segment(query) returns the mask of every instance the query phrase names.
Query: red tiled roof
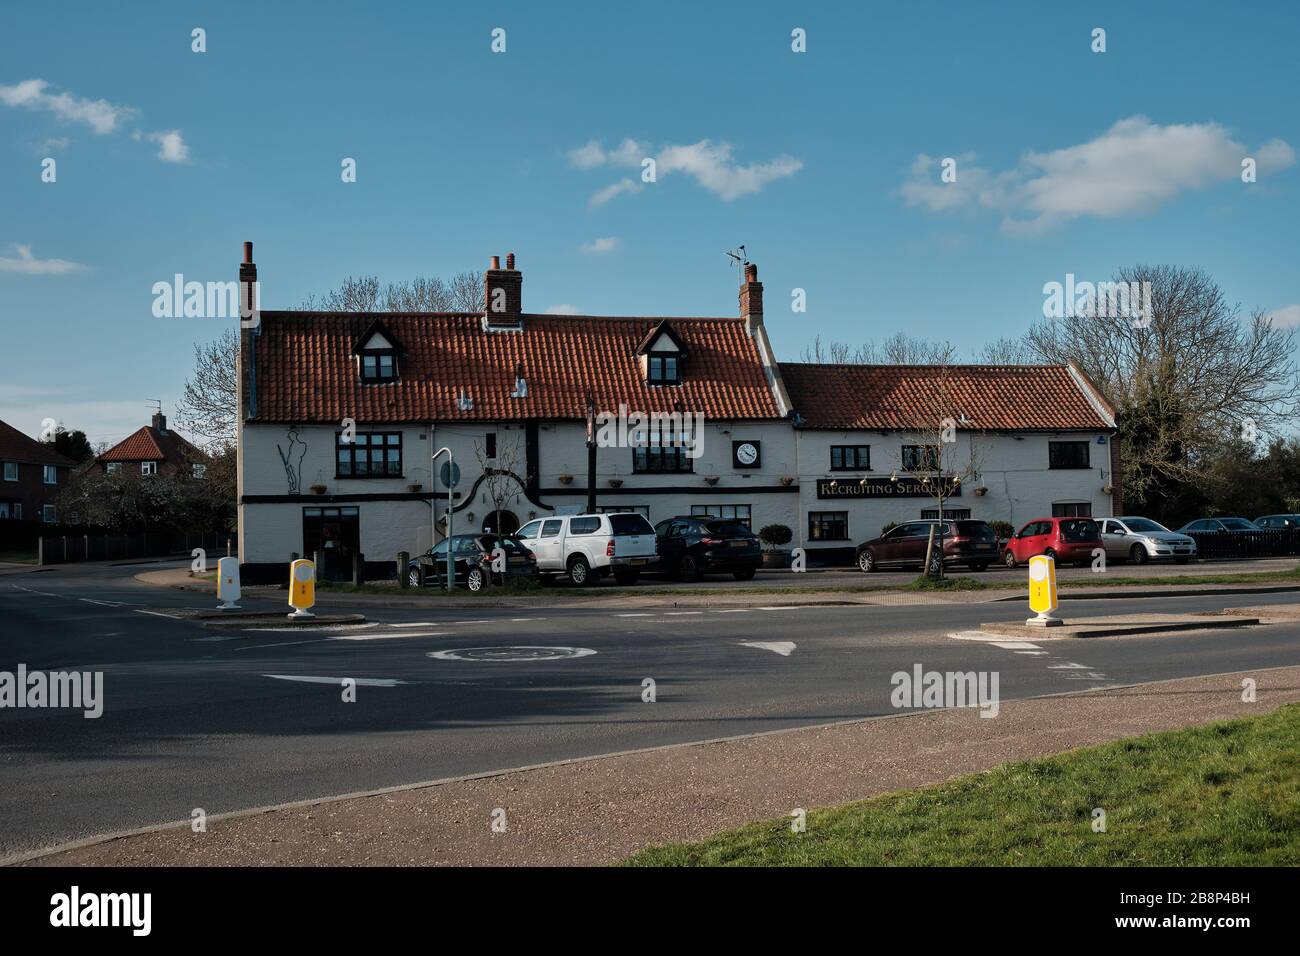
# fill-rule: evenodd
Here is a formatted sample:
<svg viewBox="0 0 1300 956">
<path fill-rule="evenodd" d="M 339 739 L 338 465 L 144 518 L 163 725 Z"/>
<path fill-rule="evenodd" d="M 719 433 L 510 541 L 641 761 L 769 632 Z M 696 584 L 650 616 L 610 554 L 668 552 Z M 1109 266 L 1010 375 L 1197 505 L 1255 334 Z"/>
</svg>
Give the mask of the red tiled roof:
<svg viewBox="0 0 1300 956">
<path fill-rule="evenodd" d="M 152 426 L 144 426 L 97 457 L 100 462 L 117 461 L 167 461 L 178 464 L 183 463 L 193 456 L 203 457 L 202 453 L 172 429 L 162 432 Z"/>
<path fill-rule="evenodd" d="M 76 464 L 55 450 L 51 444 L 40 442 L 0 420 L 0 459 L 8 461 L 35 463 L 70 467 Z"/>
<path fill-rule="evenodd" d="M 780 418 L 756 348 L 743 319 L 675 318 L 667 320 L 688 349 L 681 387 L 647 387 L 635 351 L 647 331 L 661 318 L 522 315 L 522 331 L 484 332 L 480 314 L 388 314 L 261 312 L 261 334 L 257 337 L 256 418 L 276 422 L 338 422 L 350 416 L 362 422 L 410 422 L 539 418 L 586 419 L 585 393 L 592 392 L 599 413 L 625 401 L 633 412 L 674 411 L 701 412 L 709 419 Z M 352 352 L 357 340 L 378 317 L 405 346 L 398 382 L 362 385 Z M 527 383 L 527 398 L 511 398 L 517 367 Z M 457 398 L 462 389 L 473 402 L 472 410 L 460 411 Z"/>
<path fill-rule="evenodd" d="M 821 428 L 898 430 L 931 426 L 926 418 L 939 403 L 936 398 L 942 366 L 781 364 L 781 371 L 794 408 L 808 427 Z M 1029 431 L 1110 429 L 1114 424 L 1102 416 L 1067 366 L 965 366 L 948 366 L 952 413 L 968 417 L 972 429 Z"/>
</svg>

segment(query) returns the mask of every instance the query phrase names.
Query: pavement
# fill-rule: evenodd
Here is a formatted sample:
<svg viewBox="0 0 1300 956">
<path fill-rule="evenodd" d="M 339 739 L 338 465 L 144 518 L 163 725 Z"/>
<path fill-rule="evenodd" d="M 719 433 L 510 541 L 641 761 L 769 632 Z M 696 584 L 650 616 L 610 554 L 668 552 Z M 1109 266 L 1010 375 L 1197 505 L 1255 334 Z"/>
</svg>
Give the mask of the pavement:
<svg viewBox="0 0 1300 956">
<path fill-rule="evenodd" d="M 1300 666 L 1155 683 L 1007 703 L 995 719 L 982 719 L 975 710 L 951 709 L 618 754 L 207 820 L 202 833 L 188 823 L 71 849 L 30 861 L 43 866 L 217 866 L 596 865 L 612 863 L 648 846 L 696 840 L 750 822 L 782 818 L 796 810 L 834 805 L 900 789 L 930 785 L 998 765 L 1153 732 L 1263 713 L 1300 700 Z M 1257 681 L 1255 702 L 1242 702 L 1241 681 L 1248 677 Z"/>
<path fill-rule="evenodd" d="M 67 567 L 0 580 L 0 669 L 96 671 L 104 675 L 105 712 L 96 720 L 68 710 L 0 708 L 0 856 L 21 855 L 118 832 L 188 820 L 196 807 L 215 817 L 262 807 L 654 748 L 895 715 L 890 675 L 923 664 L 927 669 L 997 672 L 1004 715 L 1013 703 L 1091 688 L 1300 666 L 1300 615 L 1225 631 L 1078 639 L 1011 640 L 979 631 L 981 623 L 1024 621 L 1025 604 L 798 605 L 779 595 L 756 593 L 741 606 L 635 607 L 431 608 L 333 605 L 331 611 L 366 614 L 366 623 L 278 629 L 208 628 L 195 614 L 214 605 L 211 594 L 151 586 L 134 579 L 139 567 Z M 1063 591 L 1062 614 L 1076 619 L 1110 614 L 1222 612 L 1226 607 L 1279 608 L 1297 604 L 1293 594 L 1239 596 L 1200 592 L 1156 599 L 1076 600 Z M 282 591 L 244 603 L 254 608 L 284 608 Z M 985 741 L 951 742 L 979 757 Z M 354 701 L 340 692 L 345 678 L 356 681 Z M 655 702 L 643 701 L 647 678 L 655 682 Z M 654 780 L 627 783 L 654 792 Z"/>
</svg>

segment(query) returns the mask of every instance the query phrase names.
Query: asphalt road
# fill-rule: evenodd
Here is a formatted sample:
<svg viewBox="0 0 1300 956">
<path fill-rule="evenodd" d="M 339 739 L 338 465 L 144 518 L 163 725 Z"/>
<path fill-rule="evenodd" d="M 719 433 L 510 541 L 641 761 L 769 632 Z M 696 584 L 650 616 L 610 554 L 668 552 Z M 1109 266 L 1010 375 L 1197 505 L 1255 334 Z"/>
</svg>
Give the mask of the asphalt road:
<svg viewBox="0 0 1300 956">
<path fill-rule="evenodd" d="M 365 609 L 374 626 L 351 631 L 215 631 L 167 612 L 213 605 L 205 594 L 149 589 L 131 578 L 139 568 L 66 568 L 54 572 L 0 576 L 0 670 L 102 670 L 106 701 L 102 718 L 85 720 L 79 711 L 0 709 L 0 856 L 136 826 L 188 819 L 195 807 L 213 813 L 575 757 L 890 713 L 891 674 L 919 663 L 927 669 L 997 671 L 1003 700 L 1150 680 L 1300 664 L 1300 625 L 1143 637 L 1050 640 L 1029 651 L 948 636 L 987 621 L 1024 619 L 1021 604 L 781 608 L 779 596 L 759 594 L 748 608 L 620 611 L 605 609 Z M 1068 602 L 1069 616 L 1296 602 L 1295 594 Z M 560 647 L 595 652 L 549 660 L 523 660 L 535 651 L 504 651 L 511 647 Z M 479 648 L 497 658 L 484 660 L 430 657 L 436 653 Z M 338 680 L 357 678 L 356 702 L 344 703 Z M 655 681 L 656 701 L 643 703 L 643 680 Z M 792 642 L 793 649 L 746 646 L 753 642 Z"/>
</svg>

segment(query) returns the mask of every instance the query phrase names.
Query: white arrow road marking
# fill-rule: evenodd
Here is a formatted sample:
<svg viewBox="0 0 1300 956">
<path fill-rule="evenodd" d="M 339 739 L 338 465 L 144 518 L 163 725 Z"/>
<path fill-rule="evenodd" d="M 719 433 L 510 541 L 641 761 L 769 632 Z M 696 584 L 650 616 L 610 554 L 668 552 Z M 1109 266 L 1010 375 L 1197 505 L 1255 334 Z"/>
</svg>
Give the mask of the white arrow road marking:
<svg viewBox="0 0 1300 956">
<path fill-rule="evenodd" d="M 789 656 L 796 648 L 796 643 L 787 641 L 777 641 L 771 642 L 755 641 L 753 642 L 739 642 L 741 646 L 745 646 L 768 650 L 772 651 L 782 656 Z"/>
<path fill-rule="evenodd" d="M 341 685 L 346 678 L 333 677 L 264 674 L 260 675 L 269 678 L 289 681 L 337 685 Z M 391 687 L 408 682 L 393 679 L 350 678 L 359 686 Z"/>
</svg>

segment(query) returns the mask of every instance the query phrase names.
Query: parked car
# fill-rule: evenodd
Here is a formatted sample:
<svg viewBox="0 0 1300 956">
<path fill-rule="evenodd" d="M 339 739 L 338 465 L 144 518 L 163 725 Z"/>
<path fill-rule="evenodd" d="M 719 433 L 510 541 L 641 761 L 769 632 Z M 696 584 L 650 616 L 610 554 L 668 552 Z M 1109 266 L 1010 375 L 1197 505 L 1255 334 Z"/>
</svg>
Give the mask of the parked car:
<svg viewBox="0 0 1300 956">
<path fill-rule="evenodd" d="M 591 586 L 610 573 L 620 585 L 634 585 L 640 574 L 656 559 L 656 541 L 654 528 L 643 515 L 630 513 L 585 514 L 538 519 L 525 525 L 515 535 L 536 557 L 538 568 L 544 581 L 558 574 L 567 574 L 575 585 Z"/>
<path fill-rule="evenodd" d="M 738 521 L 706 516 L 678 516 L 661 522 L 655 526 L 659 556 L 657 569 L 688 581 L 698 580 L 705 573 L 731 573 L 736 580 L 751 580 L 764 560 L 760 540 L 748 527 Z"/>
<path fill-rule="evenodd" d="M 1049 555 L 1059 564 L 1072 563 L 1089 563 L 1094 559 L 1093 551 L 1103 547 L 1100 527 L 1094 519 L 1086 517 L 1052 517 L 1030 521 L 1008 540 L 1003 556 L 1003 563 L 1011 569 L 1037 555 Z"/>
<path fill-rule="evenodd" d="M 1300 515 L 1294 514 L 1278 514 L 1259 517 L 1252 522 L 1258 527 L 1267 530 L 1300 530 Z"/>
<path fill-rule="evenodd" d="M 1239 532 L 1256 532 L 1262 529 L 1251 521 L 1240 517 L 1223 517 L 1221 518 L 1209 518 L 1199 519 L 1188 523 L 1179 529 L 1179 533 L 1201 532 L 1206 533 Z"/>
<path fill-rule="evenodd" d="M 930 532 L 933 527 L 936 553 L 931 556 L 930 573 L 937 573 L 941 561 L 944 566 L 964 564 L 974 571 L 984 571 L 998 556 L 998 537 L 992 526 L 981 520 L 924 520 L 900 524 L 879 537 L 862 543 L 857 547 L 856 562 L 861 571 L 870 572 L 886 567 L 912 566 L 921 567 L 925 565 Z"/>
<path fill-rule="evenodd" d="M 408 570 L 409 583 L 413 588 L 446 580 L 447 552 L 450 544 L 455 570 L 455 582 L 466 586 L 470 591 L 475 592 L 490 584 L 501 584 L 511 580 L 537 580 L 538 566 L 534 553 L 512 537 L 491 534 L 465 534 L 446 539 L 416 559 L 416 565 Z M 493 569 L 493 557 L 500 548 L 504 553 L 504 568 Z"/>
<path fill-rule="evenodd" d="M 1180 564 L 1186 564 L 1197 554 L 1196 540 L 1187 535 L 1172 532 L 1159 523 L 1147 518 L 1126 516 L 1101 520 L 1101 529 L 1104 548 L 1109 559 L 1120 561 L 1125 560 L 1138 564 L 1143 564 L 1150 560 L 1169 558 Z"/>
</svg>

